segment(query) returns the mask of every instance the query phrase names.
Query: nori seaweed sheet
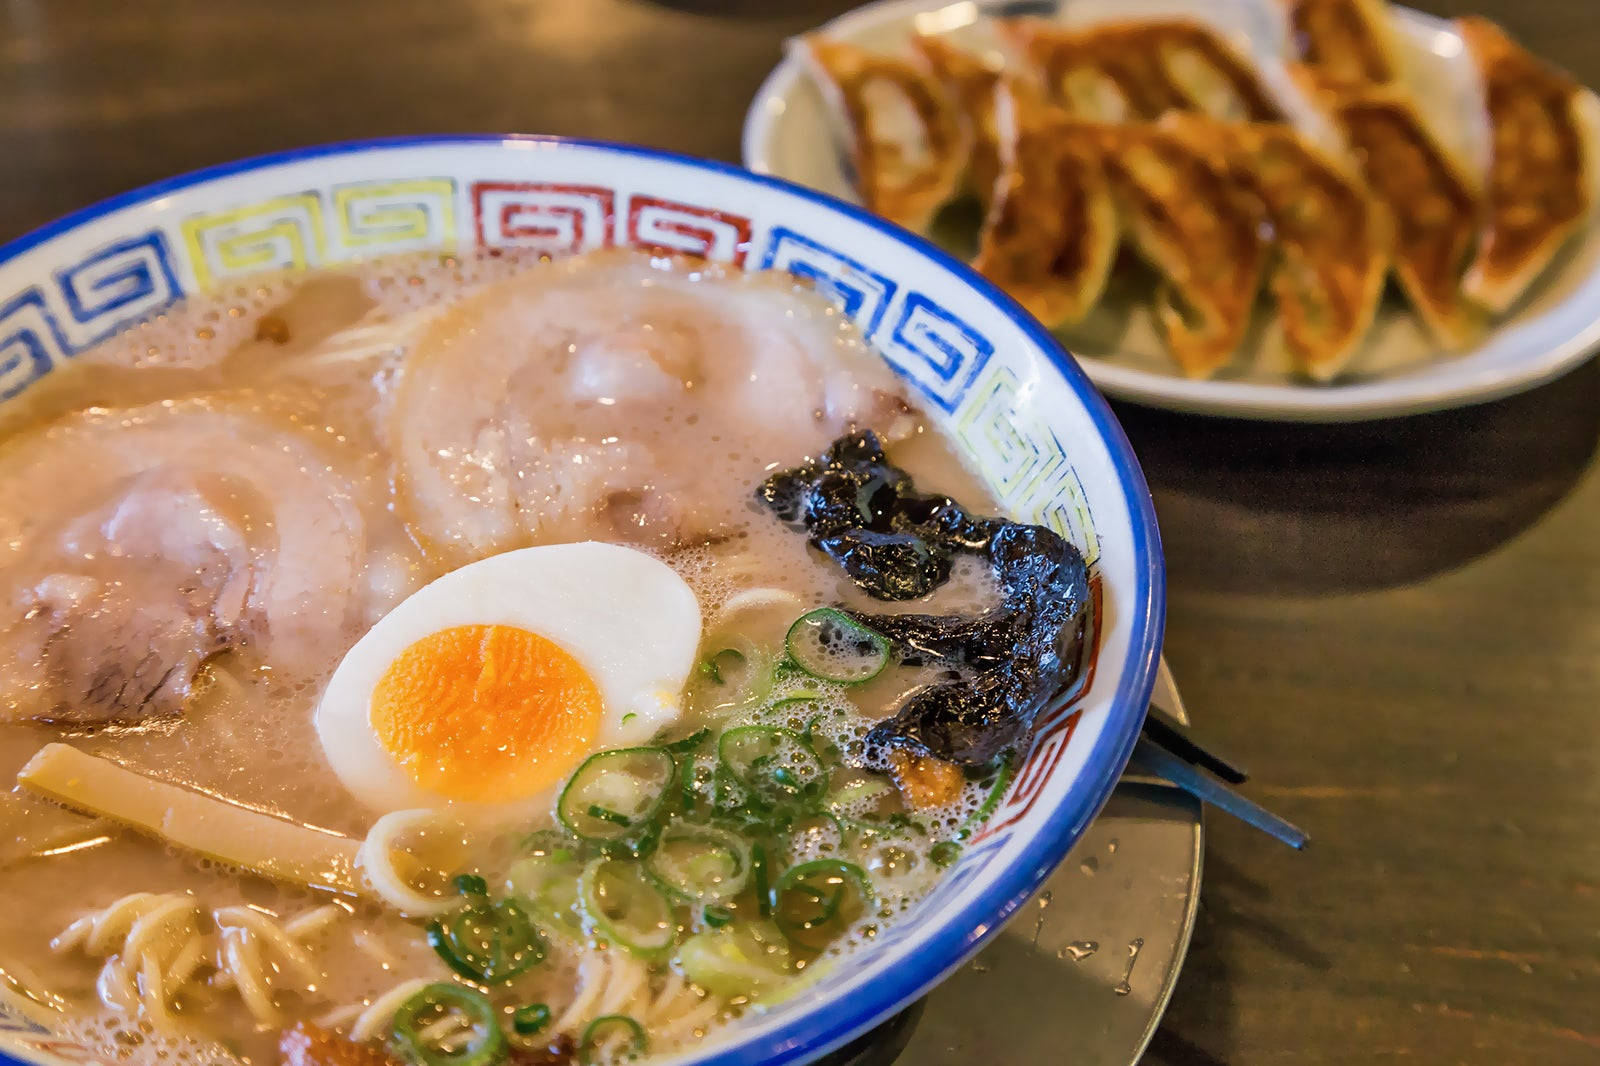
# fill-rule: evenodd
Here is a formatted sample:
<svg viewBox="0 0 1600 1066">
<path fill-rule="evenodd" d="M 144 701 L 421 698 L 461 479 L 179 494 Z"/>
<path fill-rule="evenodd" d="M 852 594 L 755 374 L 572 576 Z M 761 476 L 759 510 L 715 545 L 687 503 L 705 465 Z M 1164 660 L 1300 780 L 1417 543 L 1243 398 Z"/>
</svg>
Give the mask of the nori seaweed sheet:
<svg viewBox="0 0 1600 1066">
<path fill-rule="evenodd" d="M 999 605 L 977 615 L 878 614 L 838 608 L 889 640 L 903 663 L 947 665 L 954 676 L 913 691 L 893 715 L 869 732 L 869 745 L 878 752 L 899 746 L 973 768 L 985 765 L 1024 740 L 1039 712 L 1074 680 L 1079 669 L 1090 607 L 1087 564 L 1073 545 L 1047 527 L 970 514 L 951 497 L 917 491 L 909 474 L 889 463 L 877 436 L 869 430 L 841 436 L 815 460 L 771 475 L 756 491 L 757 499 L 780 520 L 807 534 L 810 544 L 834 560 L 860 589 L 879 600 L 902 601 L 926 596 L 948 580 L 955 557 L 966 553 L 989 562 L 1002 596 Z"/>
</svg>

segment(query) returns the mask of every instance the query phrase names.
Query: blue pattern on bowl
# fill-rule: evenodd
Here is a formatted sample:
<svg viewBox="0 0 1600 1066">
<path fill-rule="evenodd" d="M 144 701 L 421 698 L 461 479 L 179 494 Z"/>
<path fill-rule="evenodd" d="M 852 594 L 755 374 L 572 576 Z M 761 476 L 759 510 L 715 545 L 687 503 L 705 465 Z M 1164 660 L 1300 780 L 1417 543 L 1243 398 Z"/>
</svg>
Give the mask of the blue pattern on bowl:
<svg viewBox="0 0 1600 1066">
<path fill-rule="evenodd" d="M 1030 750 L 994 818 L 935 890 L 846 967 L 834 968 L 793 997 L 710 1038 L 702 1049 L 666 1060 L 733 1066 L 802 1061 L 852 1038 L 927 990 L 989 938 L 1063 857 L 1106 800 L 1133 746 L 1153 684 L 1164 613 L 1164 576 L 1155 519 L 1138 465 L 1114 417 L 1074 362 L 1042 328 L 989 283 L 921 239 L 827 196 L 725 165 L 622 145 L 545 138 L 441 136 L 335 145 L 272 155 L 197 172 L 113 198 L 0 248 L 0 398 L 10 398 L 84 349 L 193 293 L 217 289 L 265 269 L 298 269 L 400 251 L 528 247 L 563 253 L 616 245 L 689 252 L 750 269 L 778 268 L 809 279 L 837 302 L 913 387 L 1013 517 L 1049 525 L 1077 543 L 1091 563 L 1098 609 L 1093 658 L 1081 684 L 1041 718 Z M 89 1061 L 89 1051 L 50 1032 L 49 1020 L 0 1003 L 0 1046 L 33 1062 Z"/>
</svg>

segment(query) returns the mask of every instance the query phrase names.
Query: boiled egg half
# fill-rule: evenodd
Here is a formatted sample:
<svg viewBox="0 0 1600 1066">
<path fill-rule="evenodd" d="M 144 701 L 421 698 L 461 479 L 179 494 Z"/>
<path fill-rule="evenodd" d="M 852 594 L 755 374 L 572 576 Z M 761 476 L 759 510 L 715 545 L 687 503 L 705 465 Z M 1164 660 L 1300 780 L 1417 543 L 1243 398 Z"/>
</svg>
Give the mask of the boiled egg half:
<svg viewBox="0 0 1600 1066">
<path fill-rule="evenodd" d="M 668 565 L 638 550 L 598 541 L 518 549 L 466 565 L 416 591 L 387 614 L 348 652 L 327 684 L 314 718 L 325 756 L 344 786 L 365 805 L 377 812 L 458 804 L 517 809 L 548 800 L 554 787 L 593 751 L 642 744 L 675 719 L 700 636 L 700 610 L 694 593 Z"/>
</svg>

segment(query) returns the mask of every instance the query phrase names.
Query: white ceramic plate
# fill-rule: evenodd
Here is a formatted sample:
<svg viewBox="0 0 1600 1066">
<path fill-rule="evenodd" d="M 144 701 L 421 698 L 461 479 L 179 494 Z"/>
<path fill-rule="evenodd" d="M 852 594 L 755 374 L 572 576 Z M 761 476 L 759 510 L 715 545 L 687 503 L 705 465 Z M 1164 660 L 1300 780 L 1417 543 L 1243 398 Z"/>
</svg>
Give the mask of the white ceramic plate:
<svg viewBox="0 0 1600 1066">
<path fill-rule="evenodd" d="M 1150 318 L 1142 308 L 1118 312 L 1114 300 L 1082 327 L 1059 335 L 1100 389 L 1113 396 L 1173 410 L 1248 418 L 1327 422 L 1383 418 L 1473 404 L 1523 391 L 1557 376 L 1582 361 L 1600 341 L 1600 223 L 1591 223 L 1519 304 L 1472 349 L 1443 353 L 1430 341 L 1412 314 L 1396 300 L 1387 302 L 1349 373 L 1334 384 L 1316 385 L 1291 377 L 1267 307 L 1257 318 L 1262 325 L 1239 358 L 1210 381 L 1183 378 L 1164 353 Z M 854 198 L 845 157 L 823 100 L 802 67 L 790 57 L 773 70 L 748 109 L 743 136 L 744 163 L 754 171 L 784 177 L 850 200 Z M 839 17 L 822 28 L 827 35 L 884 51 L 899 49 L 914 30 L 982 40 L 973 27 L 987 9 L 1041 11 L 1052 4 L 965 0 L 953 4 L 936 0 L 880 0 Z M 1396 9 L 1416 81 L 1440 97 L 1435 103 L 1446 109 L 1472 97 L 1472 74 L 1453 24 L 1406 8 Z M 1240 45 L 1271 55 L 1283 30 L 1274 8 L 1254 0 L 1215 0 L 1199 6 Z M 1161 0 L 1119 0 L 1123 11 L 1171 6 Z M 1104 6 L 1108 0 L 1059 0 L 1059 7 Z M 1482 145 L 1462 144 L 1469 154 Z"/>
</svg>

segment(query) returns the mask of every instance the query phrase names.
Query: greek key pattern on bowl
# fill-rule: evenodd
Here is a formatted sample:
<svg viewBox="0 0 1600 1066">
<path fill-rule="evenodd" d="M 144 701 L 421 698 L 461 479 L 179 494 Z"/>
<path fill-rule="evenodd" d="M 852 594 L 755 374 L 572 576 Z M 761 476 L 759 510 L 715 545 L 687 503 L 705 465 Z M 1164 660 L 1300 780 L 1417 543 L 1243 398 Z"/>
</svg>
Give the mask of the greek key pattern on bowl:
<svg viewBox="0 0 1600 1066">
<path fill-rule="evenodd" d="M 326 245 L 321 194 L 310 191 L 283 196 L 229 210 L 199 214 L 184 220 L 182 230 L 191 267 L 202 292 L 233 279 L 266 271 L 308 269 L 325 261 Z"/>
<path fill-rule="evenodd" d="M 683 253 L 742 267 L 751 242 L 751 221 L 746 217 L 728 212 L 655 197 L 636 194 L 630 198 L 627 219 L 626 243 L 632 247 L 671 253 Z"/>
<path fill-rule="evenodd" d="M 1036 723 L 1034 737 L 1028 754 L 1019 767 L 1003 803 L 976 839 L 982 841 L 993 840 L 999 843 L 1009 837 L 1017 824 L 1026 818 L 1043 792 L 1050 777 L 1063 758 L 1081 716 L 1081 712 L 1063 708 Z"/>
<path fill-rule="evenodd" d="M 835 301 L 868 338 L 874 336 L 898 288 L 895 282 L 836 250 L 780 225 L 772 228 L 767 246 L 760 260 L 759 269 L 779 269 L 812 282 L 817 290 Z"/>
<path fill-rule="evenodd" d="M 553 256 L 585 252 L 612 245 L 616 194 L 610 187 L 544 182 L 479 181 L 472 185 L 472 210 L 478 246 L 483 249 L 520 248 Z"/>
<path fill-rule="evenodd" d="M 386 254 L 455 246 L 456 237 L 455 214 L 456 182 L 444 177 L 337 185 L 332 189 L 334 234 L 338 246 L 355 254 L 376 250 Z"/>
<path fill-rule="evenodd" d="M 992 343 L 955 315 L 918 292 L 908 292 L 888 341 L 883 347 L 899 370 L 930 400 L 949 414 L 956 410 L 993 353 Z"/>
<path fill-rule="evenodd" d="M 1008 510 L 1018 518 L 1050 527 L 1080 548 L 1091 567 L 1098 561 L 1099 543 L 1079 476 L 1071 465 L 1068 448 L 1038 411 L 1038 403 L 1024 401 L 1015 372 L 1006 366 L 996 366 L 973 387 L 955 426 L 957 435 Z"/>
<path fill-rule="evenodd" d="M 164 235 L 157 230 L 109 244 L 50 272 L 53 284 L 31 286 L 0 303 L 0 400 L 12 398 L 65 359 L 132 324 L 159 312 L 183 295 Z"/>
<path fill-rule="evenodd" d="M 224 210 L 192 215 L 182 222 L 183 245 L 198 286 L 204 292 L 231 280 L 265 271 L 301 270 L 354 257 L 456 247 L 456 181 L 448 176 L 342 183 L 327 190 L 306 190 Z"/>
</svg>

